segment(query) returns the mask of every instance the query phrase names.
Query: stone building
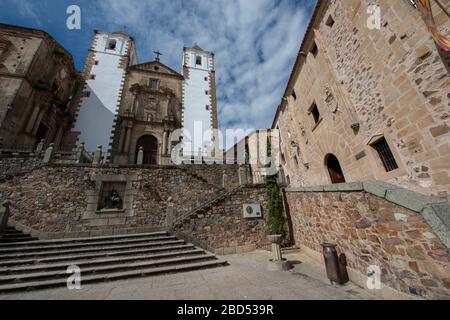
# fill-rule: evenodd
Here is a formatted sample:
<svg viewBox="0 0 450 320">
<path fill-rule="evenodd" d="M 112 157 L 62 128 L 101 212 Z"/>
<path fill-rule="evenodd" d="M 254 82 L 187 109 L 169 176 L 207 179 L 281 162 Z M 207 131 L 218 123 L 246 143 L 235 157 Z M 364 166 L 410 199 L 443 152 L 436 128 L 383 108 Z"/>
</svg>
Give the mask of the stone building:
<svg viewBox="0 0 450 320">
<path fill-rule="evenodd" d="M 143 151 L 143 164 L 166 165 L 171 163 L 171 152 L 173 145 L 169 138 L 174 130 L 181 129 L 182 89 L 183 76 L 161 63 L 158 57 L 155 61 L 134 65 L 128 68 L 122 96 L 113 147 L 113 162 L 119 164 L 137 163 L 137 157 L 140 147 Z"/>
<path fill-rule="evenodd" d="M 44 139 L 46 143 L 54 143 L 58 149 L 61 145 L 65 136 L 70 130 L 74 120 L 71 101 L 79 80 L 71 55 L 47 33 L 39 30 L 3 24 L 0 24 L 0 137 L 5 145 L 16 147 L 23 145 L 32 146 Z"/>
<path fill-rule="evenodd" d="M 285 92 L 273 123 L 273 128 L 279 128 L 281 132 L 282 161 L 287 180 L 292 187 L 324 185 L 332 183 L 372 180 L 383 180 L 428 195 L 446 195 L 450 190 L 450 164 L 449 95 L 448 52 L 438 49 L 418 11 L 411 1 L 376 1 L 381 9 L 381 29 L 368 27 L 368 9 L 372 2 L 367 0 L 325 1 L 319 0 L 303 41 Z M 450 20 L 437 5 L 433 4 L 434 19 L 443 35 L 450 33 Z M 448 8 L 450 1 L 442 1 Z"/>
<path fill-rule="evenodd" d="M 137 63 L 137 58 L 135 48 L 134 39 L 124 32 L 112 32 L 95 31 L 92 44 L 88 51 L 83 71 L 83 76 L 84 86 L 80 91 L 79 105 L 77 115 L 77 120 L 73 130 L 78 136 L 72 142 L 84 142 L 87 151 L 92 152 L 96 150 L 97 146 L 102 146 L 108 160 L 111 153 L 112 136 L 115 129 L 115 124 L 122 95 L 121 95 L 123 88 L 128 67 Z"/>
</svg>

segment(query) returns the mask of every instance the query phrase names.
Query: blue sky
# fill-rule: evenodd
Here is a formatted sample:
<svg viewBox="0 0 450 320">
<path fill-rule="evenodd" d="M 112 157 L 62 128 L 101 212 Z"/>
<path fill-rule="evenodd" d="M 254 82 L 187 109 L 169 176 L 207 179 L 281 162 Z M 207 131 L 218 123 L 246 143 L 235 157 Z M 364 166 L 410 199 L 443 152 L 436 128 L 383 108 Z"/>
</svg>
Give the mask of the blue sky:
<svg viewBox="0 0 450 320">
<path fill-rule="evenodd" d="M 136 39 L 139 62 L 154 60 L 153 51 L 159 50 L 164 54 L 161 61 L 179 72 L 181 65 L 182 48 L 197 42 L 203 49 L 215 52 L 219 121 L 222 130 L 229 128 L 257 129 L 270 127 L 276 108 L 280 101 L 303 35 L 315 4 L 315 0 L 99 0 L 0 0 L 0 21 L 45 30 L 72 53 L 77 68 L 81 71 L 94 29 L 109 31 L 127 30 Z M 82 15 L 82 30 L 67 30 L 66 25 L 66 8 L 72 4 L 80 5 Z"/>
</svg>

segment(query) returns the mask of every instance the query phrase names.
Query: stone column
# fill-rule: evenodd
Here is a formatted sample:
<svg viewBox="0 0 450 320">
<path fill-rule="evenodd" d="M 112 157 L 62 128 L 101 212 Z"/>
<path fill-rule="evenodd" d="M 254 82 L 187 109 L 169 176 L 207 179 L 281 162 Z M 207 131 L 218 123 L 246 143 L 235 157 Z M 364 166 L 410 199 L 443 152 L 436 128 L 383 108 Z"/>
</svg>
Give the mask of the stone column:
<svg viewBox="0 0 450 320">
<path fill-rule="evenodd" d="M 125 153 L 129 153 L 130 144 L 131 142 L 132 128 L 132 124 L 129 124 L 128 127 L 126 135 L 125 144 L 123 152 Z"/>
<path fill-rule="evenodd" d="M 118 151 L 119 153 L 123 153 L 125 138 L 125 137 L 127 130 L 126 126 L 126 122 L 123 122 L 121 128 L 120 134 L 118 147 Z"/>
<path fill-rule="evenodd" d="M 45 113 L 45 110 L 40 110 L 39 114 L 32 130 L 32 135 L 36 135 L 40 124 Z"/>
<path fill-rule="evenodd" d="M 166 131 L 165 130 L 163 134 L 162 151 L 162 156 L 167 155 L 167 143 L 168 135 Z"/>
<path fill-rule="evenodd" d="M 37 117 L 38 117 L 40 108 L 38 106 L 34 106 L 34 108 L 32 114 L 27 123 L 25 130 L 26 133 L 31 133 L 34 127 Z"/>
<path fill-rule="evenodd" d="M 57 131 L 57 133 L 54 141 L 55 147 L 55 148 L 59 150 L 61 146 L 62 136 L 63 138 L 64 129 L 63 127 L 59 127 Z"/>
</svg>

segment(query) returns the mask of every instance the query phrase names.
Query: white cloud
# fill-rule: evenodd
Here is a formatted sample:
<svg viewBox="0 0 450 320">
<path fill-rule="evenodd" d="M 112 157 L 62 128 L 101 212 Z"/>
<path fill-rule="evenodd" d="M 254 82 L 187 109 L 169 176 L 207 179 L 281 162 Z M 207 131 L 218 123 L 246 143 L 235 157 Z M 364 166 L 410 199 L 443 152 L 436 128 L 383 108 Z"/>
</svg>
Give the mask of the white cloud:
<svg viewBox="0 0 450 320">
<path fill-rule="evenodd" d="M 160 0 L 145 1 L 139 0 L 106 0 L 97 3 L 98 14 L 89 18 L 93 28 L 97 19 L 107 19 L 100 24 L 108 23 L 110 30 L 122 29 L 125 24 L 128 30 L 136 39 L 140 62 L 153 59 L 153 51 L 157 49 L 164 53 L 161 61 L 178 71 L 181 67 L 182 46 L 190 46 L 196 41 L 203 49 L 216 52 L 216 76 L 220 126 L 222 130 L 229 128 L 266 128 L 270 126 L 286 85 L 299 45 L 309 19 L 312 0 L 297 1 L 281 0 L 174 0 L 170 1 Z"/>
</svg>

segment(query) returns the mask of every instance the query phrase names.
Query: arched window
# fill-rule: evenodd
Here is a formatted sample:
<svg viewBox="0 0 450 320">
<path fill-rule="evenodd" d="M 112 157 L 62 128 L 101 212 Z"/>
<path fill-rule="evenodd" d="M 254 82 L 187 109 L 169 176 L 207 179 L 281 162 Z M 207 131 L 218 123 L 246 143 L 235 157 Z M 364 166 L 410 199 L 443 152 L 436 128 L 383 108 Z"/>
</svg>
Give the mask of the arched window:
<svg viewBox="0 0 450 320">
<path fill-rule="evenodd" d="M 333 154 L 328 154 L 325 158 L 325 164 L 328 170 L 331 180 L 333 184 L 344 183 L 346 182 L 342 169 L 338 160 Z"/>
<path fill-rule="evenodd" d="M 117 42 L 115 39 L 111 39 L 110 41 L 109 39 L 108 45 L 108 49 L 111 50 L 116 50 Z"/>
</svg>

